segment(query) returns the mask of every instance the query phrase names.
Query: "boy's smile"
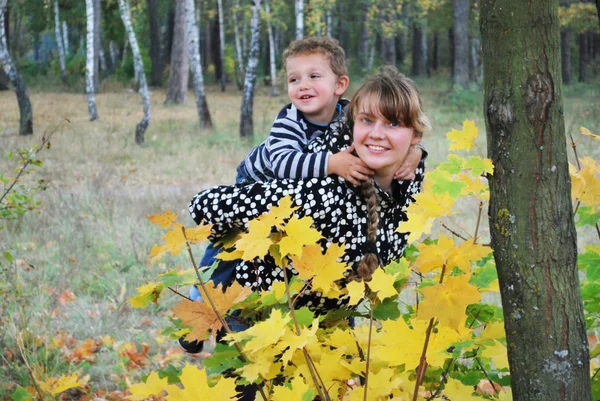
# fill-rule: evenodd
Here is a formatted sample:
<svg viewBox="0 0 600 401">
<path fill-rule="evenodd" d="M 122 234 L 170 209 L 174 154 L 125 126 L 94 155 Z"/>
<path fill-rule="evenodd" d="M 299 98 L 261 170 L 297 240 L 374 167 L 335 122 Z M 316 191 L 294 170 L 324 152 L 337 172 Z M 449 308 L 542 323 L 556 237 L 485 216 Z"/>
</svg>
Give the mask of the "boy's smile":
<svg viewBox="0 0 600 401">
<path fill-rule="evenodd" d="M 320 53 L 303 54 L 288 59 L 286 63 L 288 90 L 288 95 L 292 103 L 312 122 L 320 124 L 327 124 L 332 121 L 338 100 L 347 88 L 349 80 L 345 75 L 338 77 L 332 70 L 329 61 L 326 56 Z"/>
</svg>

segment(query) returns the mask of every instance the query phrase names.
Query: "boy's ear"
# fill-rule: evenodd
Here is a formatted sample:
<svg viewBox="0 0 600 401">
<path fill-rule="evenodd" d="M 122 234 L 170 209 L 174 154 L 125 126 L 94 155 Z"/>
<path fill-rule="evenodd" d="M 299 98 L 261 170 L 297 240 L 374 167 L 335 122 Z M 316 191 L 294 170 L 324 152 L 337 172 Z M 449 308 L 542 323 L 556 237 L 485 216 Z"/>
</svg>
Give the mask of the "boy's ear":
<svg viewBox="0 0 600 401">
<path fill-rule="evenodd" d="M 337 86 L 335 91 L 335 95 L 338 96 L 342 96 L 348 87 L 349 83 L 349 78 L 347 75 L 343 75 L 339 77 L 338 76 Z"/>
</svg>

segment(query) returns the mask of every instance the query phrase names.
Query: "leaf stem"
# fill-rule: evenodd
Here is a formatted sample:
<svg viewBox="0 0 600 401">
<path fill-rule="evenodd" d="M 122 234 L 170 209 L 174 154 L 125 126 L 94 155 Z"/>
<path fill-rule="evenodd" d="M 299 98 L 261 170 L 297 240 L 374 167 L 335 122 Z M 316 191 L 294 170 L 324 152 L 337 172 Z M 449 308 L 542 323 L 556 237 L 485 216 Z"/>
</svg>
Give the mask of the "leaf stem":
<svg viewBox="0 0 600 401">
<path fill-rule="evenodd" d="M 444 223 L 441 223 L 442 227 L 444 228 L 450 232 L 455 236 L 465 241 L 469 240 L 468 239 L 460 234 L 449 227 Z"/>
<path fill-rule="evenodd" d="M 479 207 L 477 221 L 474 234 L 473 244 L 476 244 L 478 239 L 478 233 L 480 225 L 483 208 L 483 201 L 480 201 L 479 203 Z"/>
<path fill-rule="evenodd" d="M 478 356 L 475 356 L 475 359 L 478 363 L 487 380 L 489 381 L 493 389 L 495 394 L 498 395 L 498 391 L 496 388 L 495 384 L 489 377 Z"/>
</svg>

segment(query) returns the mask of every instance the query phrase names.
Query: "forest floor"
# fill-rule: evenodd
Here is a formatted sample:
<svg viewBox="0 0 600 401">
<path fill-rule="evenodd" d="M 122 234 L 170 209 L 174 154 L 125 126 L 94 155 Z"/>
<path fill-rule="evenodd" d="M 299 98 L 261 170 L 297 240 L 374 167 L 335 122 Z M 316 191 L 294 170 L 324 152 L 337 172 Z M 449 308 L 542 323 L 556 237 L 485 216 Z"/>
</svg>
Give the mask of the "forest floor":
<svg viewBox="0 0 600 401">
<path fill-rule="evenodd" d="M 178 349 L 176 342 L 160 334 L 168 324 L 169 306 L 177 299 L 168 293 L 169 301 L 142 309 L 132 309 L 127 301 L 139 287 L 173 266 L 192 267 L 184 254 L 153 265 L 146 260 L 152 245 L 162 241 L 159 229 L 149 223 L 145 216 L 173 210 L 187 226 L 194 225 L 187 211 L 188 201 L 202 188 L 234 182 L 236 166 L 251 147 L 265 137 L 277 112 L 288 101 L 286 94 L 270 98 L 267 87 L 259 87 L 254 106 L 255 140 L 241 142 L 239 136 L 240 93 L 232 85 L 223 94 L 215 87 L 209 87 L 207 97 L 215 128 L 212 132 L 199 130 L 193 91 L 182 106 L 164 106 L 165 90 L 153 90 L 151 96 L 152 118 L 143 147 L 134 143 L 135 126 L 142 116 L 141 98 L 134 91 L 114 85 L 96 96 L 99 121 L 89 122 L 85 94 L 78 94 L 31 90 L 34 115 L 35 135 L 21 138 L 17 132 L 18 110 L 13 92 L 0 92 L 0 173 L 12 177 L 16 164 L 5 157 L 7 152 L 40 144 L 42 135 L 53 133 L 50 149 L 43 149 L 38 156 L 44 164 L 22 180 L 26 184 L 42 178 L 48 188 L 36 196 L 42 205 L 19 220 L 6 222 L 6 229 L 0 231 L 0 250 L 12 252 L 16 262 L 8 265 L 0 279 L 0 313 L 0 400 L 15 392 L 16 386 L 30 386 L 32 371 L 40 380 L 73 372 L 88 378 L 91 389 L 124 390 L 149 370 L 168 369 L 169 364 L 180 366 L 191 359 Z M 475 153 L 485 158 L 486 150 L 481 91 L 469 91 L 449 97 L 446 79 L 418 81 L 435 131 L 423 140 L 429 152 L 428 166 L 435 166 L 446 158 L 449 143 L 444 135 L 452 129 L 461 129 L 463 119 L 474 119 L 481 132 Z M 600 90 L 597 84 L 566 89 L 564 98 L 566 127 L 578 139 L 580 125 L 595 133 L 600 133 Z M 579 157 L 590 156 L 600 161 L 600 151 L 596 141 L 586 137 L 578 142 Z M 197 259 L 203 247 L 197 247 Z"/>
</svg>

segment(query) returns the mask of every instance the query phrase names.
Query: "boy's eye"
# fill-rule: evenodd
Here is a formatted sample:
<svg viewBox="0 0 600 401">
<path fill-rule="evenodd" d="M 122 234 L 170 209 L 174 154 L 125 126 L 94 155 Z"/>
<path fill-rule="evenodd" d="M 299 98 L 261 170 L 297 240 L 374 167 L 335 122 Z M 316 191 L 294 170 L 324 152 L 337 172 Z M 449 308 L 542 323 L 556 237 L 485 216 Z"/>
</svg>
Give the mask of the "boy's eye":
<svg viewBox="0 0 600 401">
<path fill-rule="evenodd" d="M 317 74 L 313 74 L 312 73 L 311 78 L 318 78 L 321 76 Z"/>
</svg>

